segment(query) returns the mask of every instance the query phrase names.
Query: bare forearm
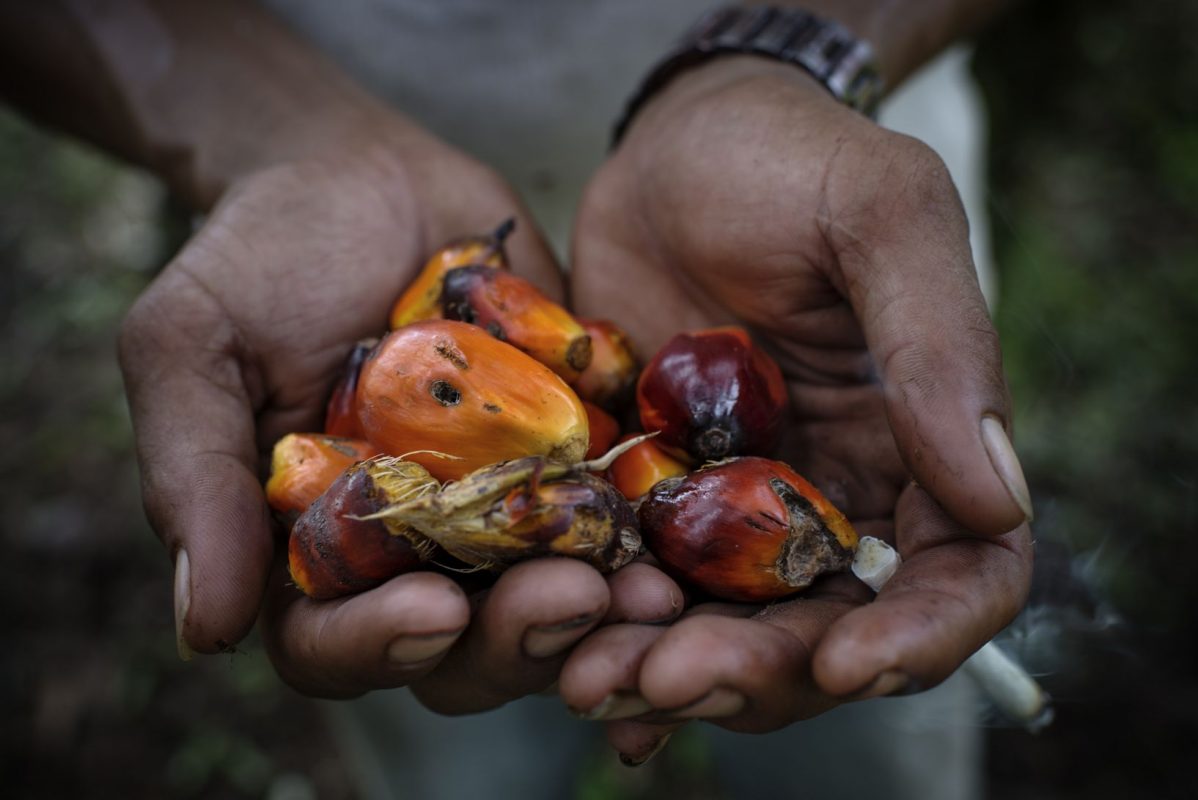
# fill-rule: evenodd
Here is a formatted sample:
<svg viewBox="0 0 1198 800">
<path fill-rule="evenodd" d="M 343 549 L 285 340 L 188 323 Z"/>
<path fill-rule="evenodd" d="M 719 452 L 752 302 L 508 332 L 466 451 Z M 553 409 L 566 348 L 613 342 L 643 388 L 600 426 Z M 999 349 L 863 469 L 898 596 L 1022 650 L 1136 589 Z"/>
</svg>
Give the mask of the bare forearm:
<svg viewBox="0 0 1198 800">
<path fill-rule="evenodd" d="M 792 0 L 785 0 L 778 5 L 793 5 L 827 18 L 837 20 L 873 45 L 882 75 L 888 87 L 895 87 L 917 68 L 959 38 L 972 34 L 1005 7 L 1011 4 L 1011 0 Z"/>
<path fill-rule="evenodd" d="M 105 2 L 59 0 L 47 3 L 0 3 L 0 88 L 7 99 L 48 123 L 63 128 L 162 175 L 178 193 L 198 207 L 208 207 L 237 176 L 279 160 L 315 153 L 332 141 L 354 142 L 386 119 L 389 135 L 408 136 L 409 130 L 315 50 L 291 34 L 279 21 L 252 3 L 233 0 L 112 0 Z M 412 125 L 410 136 L 422 136 Z"/>
</svg>

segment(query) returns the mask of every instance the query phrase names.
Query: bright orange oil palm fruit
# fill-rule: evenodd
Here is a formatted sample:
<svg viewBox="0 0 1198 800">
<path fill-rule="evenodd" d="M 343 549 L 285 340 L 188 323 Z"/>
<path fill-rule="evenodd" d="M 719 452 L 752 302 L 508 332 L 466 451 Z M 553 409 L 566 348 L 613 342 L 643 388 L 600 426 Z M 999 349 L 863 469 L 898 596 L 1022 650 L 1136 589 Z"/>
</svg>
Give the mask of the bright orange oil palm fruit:
<svg viewBox="0 0 1198 800">
<path fill-rule="evenodd" d="M 656 445 L 653 440 L 647 440 L 637 445 L 617 458 L 608 469 L 607 478 L 628 500 L 635 501 L 642 497 L 660 481 L 686 475 L 690 468 L 688 464 L 674 457 Z M 621 443 L 635 437 L 631 435 L 622 438 Z"/>
<path fill-rule="evenodd" d="M 568 311 L 552 301 L 530 282 L 509 272 L 491 269 L 485 266 L 472 265 L 451 270 L 445 275 L 441 300 L 444 318 L 466 322 L 479 326 L 494 336 L 529 354 L 568 381 L 577 377 L 591 362 L 591 340 L 587 333 Z"/>
<path fill-rule="evenodd" d="M 358 415 L 367 439 L 384 452 L 418 462 L 439 480 L 457 479 L 483 466 L 527 455 L 543 455 L 553 461 L 571 464 L 582 459 L 589 447 L 587 413 L 571 388 L 548 368 L 512 346 L 490 336 L 481 328 L 457 321 L 431 320 L 408 325 L 387 335 L 363 365 L 357 393 Z"/>
<path fill-rule="evenodd" d="M 446 273 L 455 268 L 473 264 L 484 265 L 488 267 L 506 269 L 508 264 L 503 242 L 514 229 L 516 220 L 508 219 L 493 232 L 486 235 L 465 237 L 451 242 L 440 249 L 426 262 L 420 273 L 395 302 L 389 315 L 389 327 L 394 330 L 417 321 L 440 318 L 442 285 Z"/>
<path fill-rule="evenodd" d="M 272 452 L 270 476 L 264 488 L 269 506 L 289 523 L 310 506 L 347 468 L 376 454 L 378 450 L 366 441 L 319 434 L 292 433 L 285 436 L 276 443 Z"/>
</svg>

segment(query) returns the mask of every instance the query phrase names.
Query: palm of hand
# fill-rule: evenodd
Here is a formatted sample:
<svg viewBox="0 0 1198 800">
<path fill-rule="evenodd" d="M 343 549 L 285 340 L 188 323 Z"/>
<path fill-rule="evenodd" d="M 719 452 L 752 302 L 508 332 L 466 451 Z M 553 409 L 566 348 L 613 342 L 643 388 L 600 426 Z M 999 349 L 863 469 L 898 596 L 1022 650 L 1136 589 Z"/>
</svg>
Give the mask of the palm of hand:
<svg viewBox="0 0 1198 800">
<path fill-rule="evenodd" d="M 978 503 L 980 489 L 995 497 L 988 469 L 978 478 L 976 423 L 987 410 L 1005 415 L 1005 388 L 995 365 L 993 332 L 970 268 L 965 222 L 942 165 L 920 144 L 882 130 L 831 101 L 820 88 L 786 67 L 785 74 L 755 64 L 696 70 L 643 110 L 620 148 L 598 173 L 584 199 L 575 230 L 571 295 L 580 314 L 614 318 L 648 356 L 676 331 L 729 323 L 745 325 L 779 361 L 791 392 L 792 425 L 777 454 L 827 493 L 862 532 L 896 540 L 908 562 L 874 604 L 864 588 L 847 577 L 823 581 L 797 601 L 777 603 L 746 620 L 752 609 L 700 608 L 664 632 L 602 631 L 566 665 L 561 686 L 567 700 L 583 708 L 596 699 L 594 687 L 578 680 L 601 647 L 622 651 L 629 668 L 608 683 L 617 692 L 637 692 L 657 709 L 673 709 L 674 720 L 710 715 L 736 730 L 768 730 L 823 710 L 838 697 L 878 684 L 889 691 L 901 685 L 879 676 L 892 671 L 910 685 L 936 683 L 1011 617 L 1021 602 L 1031 568 L 1026 525 L 1006 535 L 980 540 L 959 525 L 912 478 L 913 471 L 938 499 L 991 534 L 1017 526 L 1006 505 Z M 611 734 L 616 747 L 645 740 L 645 733 L 625 723 Z M 929 442 L 927 423 L 942 411 Z M 971 334 L 949 342 L 955 330 Z"/>
</svg>

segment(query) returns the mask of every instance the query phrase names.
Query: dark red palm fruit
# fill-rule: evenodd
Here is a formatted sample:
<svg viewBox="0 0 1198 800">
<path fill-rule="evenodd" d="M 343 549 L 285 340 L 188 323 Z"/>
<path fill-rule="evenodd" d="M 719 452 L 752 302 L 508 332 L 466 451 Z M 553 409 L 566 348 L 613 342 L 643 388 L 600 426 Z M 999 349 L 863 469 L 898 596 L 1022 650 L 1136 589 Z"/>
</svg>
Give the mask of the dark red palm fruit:
<svg viewBox="0 0 1198 800">
<path fill-rule="evenodd" d="M 509 272 L 472 264 L 450 270 L 444 277 L 441 300 L 444 318 L 470 323 L 484 329 L 493 336 L 516 347 L 551 369 L 566 381 L 574 380 L 592 361 L 592 345 L 590 337 L 570 313 L 547 297 L 530 282 Z"/>
<path fill-rule="evenodd" d="M 656 444 L 668 450 L 681 451 L 700 463 L 741 455 L 766 455 L 772 451 L 781 429 L 788 398 L 780 369 L 770 356 L 754 345 L 746 331 L 736 327 L 722 327 L 677 335 L 662 347 L 642 372 L 637 385 L 637 401 L 641 422 L 646 432 L 661 432 Z"/>
<path fill-rule="evenodd" d="M 678 460 L 655 444 L 653 440 L 646 440 L 618 457 L 607 470 L 607 479 L 630 501 L 637 501 L 662 480 L 684 476 L 690 469 L 689 463 Z M 635 437 L 630 435 L 622 438 L 621 443 Z"/>
<path fill-rule="evenodd" d="M 328 435 L 359 439 L 364 437 L 361 425 L 357 415 L 355 399 L 359 376 L 363 364 L 371 351 L 378 343 L 378 338 L 362 339 L 355 344 L 346 361 L 341 375 L 327 404 L 324 431 Z"/>
<path fill-rule="evenodd" d="M 419 465 L 394 459 L 363 461 L 350 467 L 297 519 L 292 529 L 288 547 L 289 567 L 293 581 L 307 595 L 315 599 L 330 599 L 368 590 L 397 575 L 419 568 L 434 552 L 436 546 L 412 529 L 386 520 L 361 518 L 374 514 L 423 485 L 435 488 L 436 484 Z M 386 465 L 400 464 L 398 469 Z"/>
<path fill-rule="evenodd" d="M 524 543 L 525 550 L 519 554 L 521 560 L 546 555 L 558 555 L 584 559 L 604 574 L 617 570 L 637 555 L 640 547 L 636 514 L 623 496 L 608 482 L 588 473 L 579 473 L 559 480 L 536 485 L 527 500 L 518 500 L 510 493 L 503 504 L 527 504 L 527 510 L 504 532 L 504 536 Z"/>
<path fill-rule="evenodd" d="M 747 456 L 718 463 L 681 478 L 668 479 L 655 485 L 638 509 L 644 543 L 666 572 L 720 599 L 761 603 L 792 594 L 809 586 L 821 574 L 845 569 L 852 563 L 858 537 L 848 520 L 814 487 L 782 462 Z"/>
<path fill-rule="evenodd" d="M 588 449 L 584 457 L 587 460 L 597 459 L 606 453 L 615 443 L 620 434 L 619 423 L 609 414 L 597 405 L 584 400 L 582 404 L 587 416 L 589 429 L 589 442 Z"/>
<path fill-rule="evenodd" d="M 627 334 L 611 321 L 599 319 L 581 319 L 577 320 L 591 338 L 592 352 L 591 362 L 573 382 L 572 386 L 582 399 L 600 406 L 610 413 L 618 414 L 630 404 L 639 372 L 639 365 Z"/>
</svg>

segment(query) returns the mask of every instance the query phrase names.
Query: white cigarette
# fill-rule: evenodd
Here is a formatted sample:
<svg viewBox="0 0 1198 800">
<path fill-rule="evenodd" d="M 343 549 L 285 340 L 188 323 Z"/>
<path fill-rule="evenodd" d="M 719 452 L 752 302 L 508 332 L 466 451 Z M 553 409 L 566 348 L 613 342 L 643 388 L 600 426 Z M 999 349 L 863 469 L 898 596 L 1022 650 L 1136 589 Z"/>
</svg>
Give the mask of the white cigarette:
<svg viewBox="0 0 1198 800">
<path fill-rule="evenodd" d="M 1031 676 L 1012 658 L 991 641 L 987 643 L 963 663 L 962 668 L 1004 715 L 1036 733 L 1052 722 L 1053 714 L 1049 696 Z M 853 573 L 877 593 L 893 575 L 901 563 L 900 555 L 887 543 L 874 537 L 866 536 L 860 539 L 852 567 Z"/>
</svg>

